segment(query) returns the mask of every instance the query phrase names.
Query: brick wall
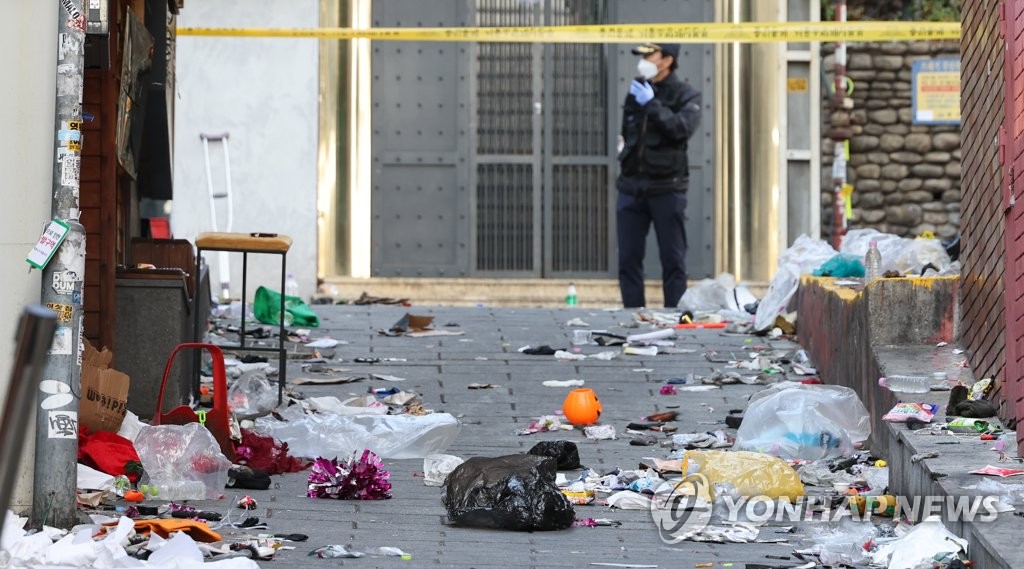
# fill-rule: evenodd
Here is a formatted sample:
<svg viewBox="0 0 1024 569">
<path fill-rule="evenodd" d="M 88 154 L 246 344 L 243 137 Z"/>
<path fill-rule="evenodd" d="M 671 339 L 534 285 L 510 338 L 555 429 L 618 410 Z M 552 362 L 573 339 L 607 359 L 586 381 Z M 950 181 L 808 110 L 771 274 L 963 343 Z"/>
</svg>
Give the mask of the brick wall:
<svg viewBox="0 0 1024 569">
<path fill-rule="evenodd" d="M 1004 346 L 1004 220 L 1001 201 L 1001 172 L 998 153 L 998 132 L 1004 116 L 1004 44 L 999 32 L 999 0 L 974 0 L 963 4 L 961 45 L 962 177 L 961 226 L 962 231 L 961 318 L 961 334 L 976 378 L 995 376 L 1001 381 L 1005 361 Z M 1003 420 L 1013 420 L 1011 405 L 1003 405 Z"/>
</svg>

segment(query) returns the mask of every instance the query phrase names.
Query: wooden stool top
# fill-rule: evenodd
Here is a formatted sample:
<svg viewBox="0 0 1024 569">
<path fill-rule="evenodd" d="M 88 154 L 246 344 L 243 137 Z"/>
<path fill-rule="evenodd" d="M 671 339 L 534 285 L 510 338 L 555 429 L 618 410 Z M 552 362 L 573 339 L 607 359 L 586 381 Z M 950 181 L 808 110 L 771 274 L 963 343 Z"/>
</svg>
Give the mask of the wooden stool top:
<svg viewBox="0 0 1024 569">
<path fill-rule="evenodd" d="M 278 253 L 283 254 L 288 252 L 293 240 L 287 235 L 268 233 L 239 233 L 217 232 L 205 232 L 198 235 L 195 241 L 197 248 L 205 250 L 214 250 L 263 253 Z"/>
</svg>

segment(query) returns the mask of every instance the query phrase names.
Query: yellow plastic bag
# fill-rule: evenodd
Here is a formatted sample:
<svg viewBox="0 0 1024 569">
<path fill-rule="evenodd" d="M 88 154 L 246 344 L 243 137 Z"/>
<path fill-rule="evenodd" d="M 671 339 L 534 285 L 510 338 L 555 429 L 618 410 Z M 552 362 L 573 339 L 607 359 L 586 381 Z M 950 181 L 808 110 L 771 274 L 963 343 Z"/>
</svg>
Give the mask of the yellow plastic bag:
<svg viewBox="0 0 1024 569">
<path fill-rule="evenodd" d="M 713 488 L 715 483 L 731 483 L 743 497 L 766 496 L 772 499 L 788 498 L 792 500 L 804 494 L 804 487 L 796 471 L 781 459 L 763 453 L 736 451 L 691 450 L 686 452 L 683 459 L 682 471 L 702 476 L 711 487 L 714 496 Z"/>
</svg>

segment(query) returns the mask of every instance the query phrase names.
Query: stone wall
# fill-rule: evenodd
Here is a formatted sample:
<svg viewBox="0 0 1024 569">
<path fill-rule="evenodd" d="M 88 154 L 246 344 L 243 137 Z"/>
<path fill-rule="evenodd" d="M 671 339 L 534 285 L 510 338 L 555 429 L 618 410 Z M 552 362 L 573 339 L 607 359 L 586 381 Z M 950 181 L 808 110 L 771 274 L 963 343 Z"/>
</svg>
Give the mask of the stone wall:
<svg viewBox="0 0 1024 569">
<path fill-rule="evenodd" d="M 914 60 L 959 56 L 959 44 L 943 42 L 887 42 L 883 43 L 852 43 L 847 45 L 847 76 L 853 80 L 853 109 L 837 110 L 826 99 L 822 115 L 827 118 L 823 126 L 822 157 L 822 234 L 831 234 L 833 211 L 832 163 L 835 143 L 830 135 L 836 128 L 850 132 L 850 153 L 847 171 L 848 181 L 854 185 L 852 217 L 849 228 L 872 227 L 884 232 L 913 236 L 929 230 L 944 240 L 958 234 L 960 226 L 961 170 L 960 129 L 959 125 L 912 125 L 911 65 Z M 823 65 L 829 85 L 834 84 L 834 44 L 823 44 Z"/>
</svg>

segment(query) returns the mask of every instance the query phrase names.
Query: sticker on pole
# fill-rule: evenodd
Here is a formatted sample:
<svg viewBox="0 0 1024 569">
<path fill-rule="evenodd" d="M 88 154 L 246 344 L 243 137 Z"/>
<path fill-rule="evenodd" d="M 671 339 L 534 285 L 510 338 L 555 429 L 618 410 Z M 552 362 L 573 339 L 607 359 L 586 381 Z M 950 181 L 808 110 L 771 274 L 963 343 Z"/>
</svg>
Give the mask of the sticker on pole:
<svg viewBox="0 0 1024 569">
<path fill-rule="evenodd" d="M 47 303 L 46 306 L 56 314 L 58 322 L 63 323 L 71 323 L 73 312 L 73 306 L 69 304 L 51 303 Z"/>
<path fill-rule="evenodd" d="M 53 380 L 41 380 L 39 387 L 40 391 L 48 395 L 40 402 L 40 407 L 45 410 L 49 410 L 58 409 L 67 405 L 74 401 L 74 396 L 69 385 L 61 381 Z"/>
<path fill-rule="evenodd" d="M 69 225 L 57 219 L 53 219 L 50 223 L 44 230 L 41 236 L 26 259 L 31 266 L 38 269 L 42 269 L 49 263 L 58 247 L 63 241 L 69 230 Z"/>
<path fill-rule="evenodd" d="M 64 326 L 62 327 L 57 327 L 55 331 L 51 348 L 48 352 L 49 355 L 71 355 L 72 345 L 72 327 Z"/>
<path fill-rule="evenodd" d="M 75 411 L 60 411 L 50 410 L 48 413 L 48 438 L 53 439 L 73 439 L 78 437 L 78 413 Z"/>
</svg>

